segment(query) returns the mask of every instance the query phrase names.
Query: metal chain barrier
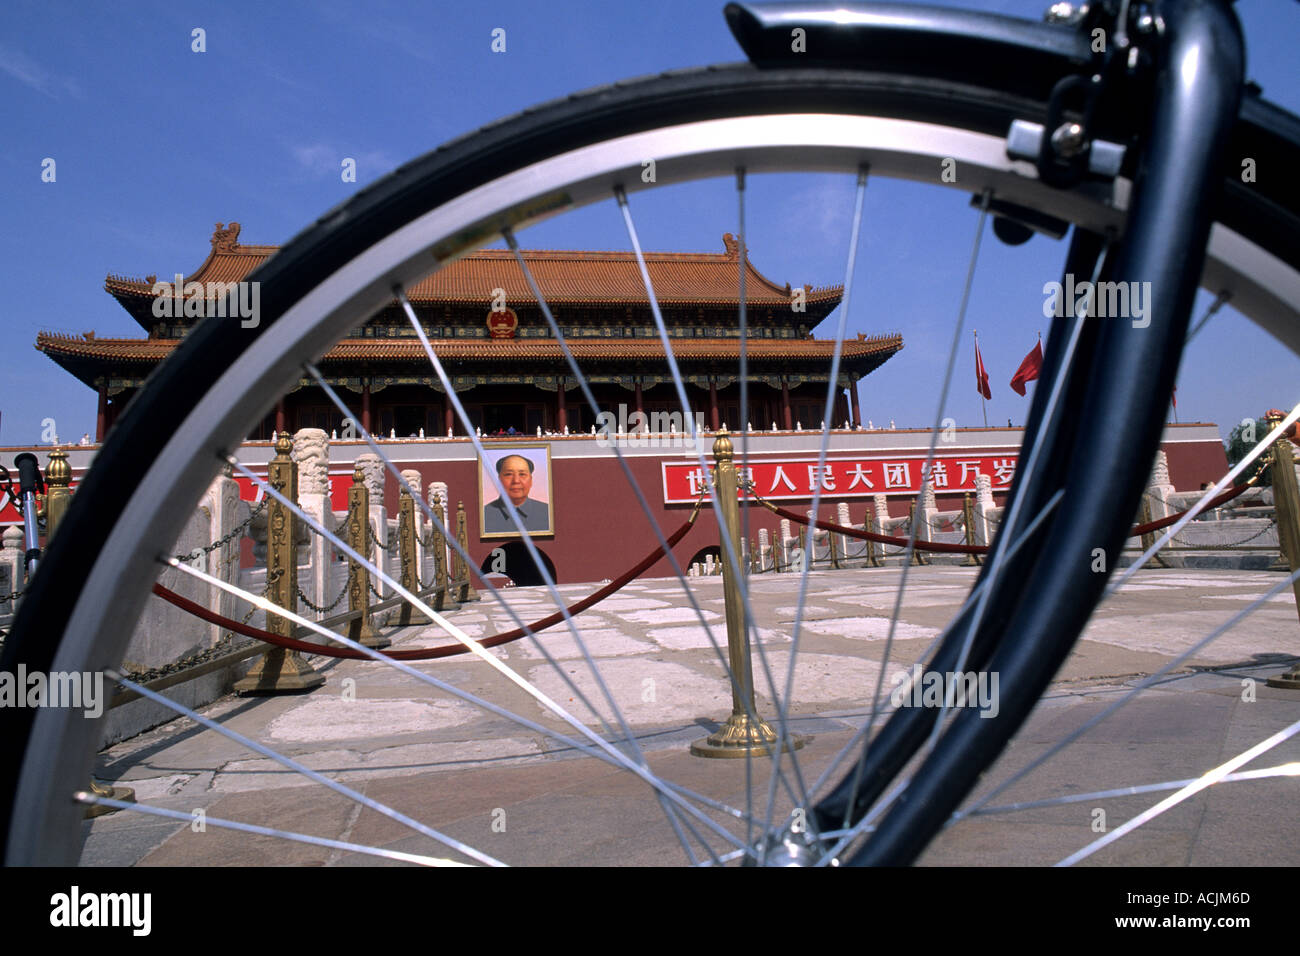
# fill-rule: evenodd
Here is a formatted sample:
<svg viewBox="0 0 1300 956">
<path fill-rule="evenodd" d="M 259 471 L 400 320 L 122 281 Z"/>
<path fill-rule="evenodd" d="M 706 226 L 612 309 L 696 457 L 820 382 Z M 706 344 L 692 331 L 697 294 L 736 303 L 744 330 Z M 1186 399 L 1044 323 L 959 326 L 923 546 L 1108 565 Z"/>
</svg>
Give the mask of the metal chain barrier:
<svg viewBox="0 0 1300 956">
<path fill-rule="evenodd" d="M 1243 547 L 1249 542 L 1257 539 L 1277 527 L 1277 521 L 1273 518 L 1267 526 L 1245 538 L 1239 541 L 1227 544 L 1208 544 L 1204 543 L 1198 544 L 1189 543 L 1178 535 L 1174 535 L 1171 540 L 1189 549 L 1205 551 L 1212 550 L 1228 550 Z"/>
<path fill-rule="evenodd" d="M 268 574 L 267 579 L 262 592 L 261 597 L 266 598 L 273 584 L 277 582 L 284 572 L 280 568 L 273 573 Z M 255 605 L 251 605 L 248 611 L 244 616 L 241 623 L 246 625 L 253 615 L 259 608 Z"/>
<path fill-rule="evenodd" d="M 187 554 L 173 556 L 178 560 L 188 562 L 195 561 L 226 545 L 233 540 L 241 537 L 254 520 L 266 507 L 271 498 L 268 496 L 251 509 L 248 518 L 235 527 L 227 534 L 206 546 L 200 548 L 196 548 Z M 229 558 L 227 564 L 231 563 Z"/>
<path fill-rule="evenodd" d="M 260 642 L 253 639 L 236 642 L 237 632 L 228 628 L 219 640 L 210 647 L 164 665 L 160 665 L 146 670 L 127 673 L 127 677 L 137 683 L 146 683 L 205 663 L 246 647 L 251 647 Z M 240 623 L 245 626 L 259 608 L 252 604 Z M 277 580 L 282 572 L 272 575 L 261 593 L 265 598 L 272 584 Z"/>
<path fill-rule="evenodd" d="M 381 544 L 375 532 L 373 521 L 367 524 L 367 534 L 371 545 L 391 555 L 396 554 L 400 544 L 400 536 L 394 536 L 392 543 L 386 546 Z"/>
<path fill-rule="evenodd" d="M 324 607 L 314 604 L 305 594 L 299 586 L 295 588 L 298 597 L 307 607 L 320 614 L 327 614 L 339 605 L 347 593 L 347 582 L 345 581 L 344 585 L 338 596 L 330 605 Z"/>
</svg>

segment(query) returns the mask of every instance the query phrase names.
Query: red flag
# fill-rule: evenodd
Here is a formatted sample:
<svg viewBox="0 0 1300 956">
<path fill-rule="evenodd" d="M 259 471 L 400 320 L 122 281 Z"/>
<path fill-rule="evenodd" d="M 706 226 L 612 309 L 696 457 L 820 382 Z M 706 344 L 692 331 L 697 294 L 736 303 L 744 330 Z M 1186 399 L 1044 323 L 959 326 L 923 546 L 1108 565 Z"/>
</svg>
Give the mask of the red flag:
<svg viewBox="0 0 1300 956">
<path fill-rule="evenodd" d="M 991 392 L 989 384 L 989 379 L 983 363 L 977 339 L 975 344 L 976 356 L 976 367 L 977 391 L 986 399 L 991 399 Z"/>
<path fill-rule="evenodd" d="M 1034 348 L 1023 360 L 1010 382 L 1010 387 L 1023 397 L 1026 393 L 1025 383 L 1038 379 L 1042 368 L 1043 356 L 1040 340 Z"/>
<path fill-rule="evenodd" d="M 1176 409 L 1177 405 L 1176 396 L 1176 386 L 1174 386 L 1171 395 L 1172 406 Z"/>
</svg>

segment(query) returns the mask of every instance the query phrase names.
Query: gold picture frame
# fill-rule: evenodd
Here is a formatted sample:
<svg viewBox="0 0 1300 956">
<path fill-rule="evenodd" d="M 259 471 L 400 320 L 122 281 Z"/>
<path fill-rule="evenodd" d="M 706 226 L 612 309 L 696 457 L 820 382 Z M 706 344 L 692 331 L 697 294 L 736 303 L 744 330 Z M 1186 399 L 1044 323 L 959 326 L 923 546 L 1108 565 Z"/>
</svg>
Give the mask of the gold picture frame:
<svg viewBox="0 0 1300 956">
<path fill-rule="evenodd" d="M 493 444 L 484 448 L 484 455 L 478 459 L 480 537 L 484 539 L 521 537 L 493 481 L 493 475 L 499 475 L 508 495 L 515 490 L 523 496 L 518 500 L 511 498 L 529 537 L 548 537 L 554 535 L 554 502 L 550 443 Z M 512 458 L 523 458 L 523 462 L 507 462 Z"/>
</svg>

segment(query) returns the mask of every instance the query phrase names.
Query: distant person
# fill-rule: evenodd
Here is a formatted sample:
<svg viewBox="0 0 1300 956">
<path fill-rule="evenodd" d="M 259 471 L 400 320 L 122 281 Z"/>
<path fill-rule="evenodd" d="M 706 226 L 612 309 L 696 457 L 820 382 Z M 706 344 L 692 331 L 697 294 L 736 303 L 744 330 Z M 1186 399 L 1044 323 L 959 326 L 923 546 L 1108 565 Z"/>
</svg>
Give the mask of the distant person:
<svg viewBox="0 0 1300 956">
<path fill-rule="evenodd" d="M 534 532 L 551 532 L 548 506 L 544 503 L 530 499 L 535 464 L 528 458 L 519 454 L 509 454 L 496 461 L 496 469 L 507 498 L 499 497 L 485 507 L 484 532 L 490 533 L 517 532 L 516 527 L 507 508 L 511 505 L 518 514 L 525 531 Z"/>
</svg>

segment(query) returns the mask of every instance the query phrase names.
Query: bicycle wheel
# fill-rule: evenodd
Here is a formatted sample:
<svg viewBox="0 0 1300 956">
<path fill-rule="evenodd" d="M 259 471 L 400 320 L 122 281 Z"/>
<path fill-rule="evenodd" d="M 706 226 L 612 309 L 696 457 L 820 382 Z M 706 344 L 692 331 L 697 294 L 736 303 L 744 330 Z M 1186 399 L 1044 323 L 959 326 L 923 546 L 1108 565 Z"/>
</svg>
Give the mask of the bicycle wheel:
<svg viewBox="0 0 1300 956">
<path fill-rule="evenodd" d="M 1005 134 L 1012 120 L 1046 118 L 1045 88 L 1017 95 L 1014 64 L 982 84 L 956 72 L 948 52 L 940 51 L 894 75 L 826 67 L 763 70 L 739 65 L 685 72 L 594 90 L 489 126 L 396 170 L 312 224 L 249 278 L 262 283 L 262 319 L 255 330 L 201 324 L 130 405 L 79 489 L 56 542 L 31 584 L 2 659 L 7 670 L 89 672 L 117 666 L 158 571 L 158 542 L 176 540 L 186 511 L 177 503 L 197 500 L 230 451 L 309 362 L 416 280 L 440 266 L 501 234 L 611 195 L 744 170 L 750 175 L 779 170 L 857 171 L 942 185 L 941 161 L 953 158 L 963 172 L 958 188 L 1046 213 L 1074 225 L 1081 234 L 1118 235 L 1124 231 L 1128 184 L 1085 181 L 1069 189 L 1047 186 L 1005 155 Z M 80 808 L 68 798 L 87 779 L 98 740 L 97 724 L 69 711 L 16 709 L 4 713 L 4 777 L 16 783 L 5 795 L 7 862 L 76 862 Z M 1228 202 L 1211 241 L 1205 281 L 1234 294 L 1234 304 L 1283 332 L 1287 346 L 1300 353 L 1295 204 L 1261 191 Z M 1300 157 L 1294 119 L 1253 100 L 1244 108 L 1235 136 L 1283 163 Z M 1071 372 L 1065 415 L 1085 409 L 1085 369 Z M 1027 433 L 1026 456 L 1035 442 L 1060 450 L 1073 431 L 1037 435 L 1034 418 Z M 1002 612 L 984 627 L 1002 626 L 1020 602 L 1010 591 L 1000 594 Z M 1058 51 L 1047 57 L 1060 76 L 1077 66 L 1075 53 Z M 645 184 L 640 176 L 645 158 L 656 159 L 658 180 Z M 1134 457 L 1150 459 L 1155 439 L 1148 435 Z M 1052 72 L 1039 60 L 1024 65 L 1037 77 Z M 1173 376 L 1177 355 L 1165 364 L 1159 380 Z M 1083 350 L 1100 355 L 1101 347 L 1090 339 Z M 909 844 L 926 839 L 920 826 Z"/>
</svg>

